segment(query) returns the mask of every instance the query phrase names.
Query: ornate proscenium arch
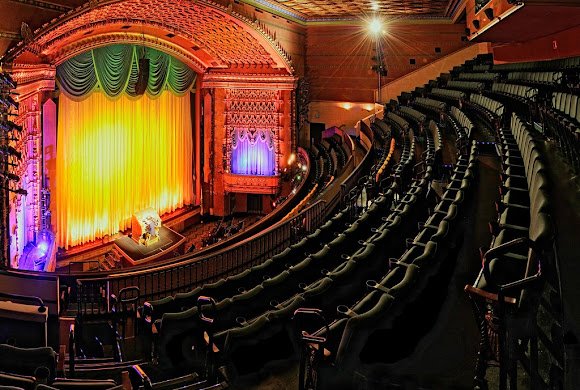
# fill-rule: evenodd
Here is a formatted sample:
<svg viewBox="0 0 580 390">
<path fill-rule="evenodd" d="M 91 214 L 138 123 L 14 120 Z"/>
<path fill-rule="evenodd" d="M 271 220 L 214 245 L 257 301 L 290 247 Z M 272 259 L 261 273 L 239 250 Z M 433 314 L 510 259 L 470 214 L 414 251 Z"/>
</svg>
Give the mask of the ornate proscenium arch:
<svg viewBox="0 0 580 390">
<path fill-rule="evenodd" d="M 10 226 L 16 237 L 10 244 L 11 265 L 17 267 L 25 246 L 36 241 L 37 233 L 54 228 L 49 216 L 57 211 L 50 197 L 59 191 L 55 186 L 57 145 L 56 141 L 57 107 L 54 97 L 56 67 L 65 61 L 88 50 L 115 44 L 141 45 L 157 49 L 177 58 L 197 72 L 194 100 L 196 118 L 193 125 L 194 149 L 195 206 L 214 215 L 228 215 L 234 197 L 244 200 L 246 194 L 257 194 L 267 200 L 281 189 L 281 173 L 288 169 L 290 156 L 295 150 L 295 91 L 297 79 L 289 56 L 259 23 L 224 6 L 230 0 L 91 0 L 84 5 L 61 16 L 42 26 L 9 51 L 0 61 L 15 77 L 20 108 L 14 121 L 23 127 L 22 139 L 34 141 L 14 144 L 23 156 L 18 173 L 28 193 L 28 197 L 16 196 L 11 197 Z M 237 174 L 231 170 L 232 147 L 228 141 L 232 139 L 233 129 L 244 125 L 251 132 L 257 129 L 270 137 L 268 169 L 252 176 Z M 242 116 L 251 120 L 235 121 L 239 116 L 232 107 L 244 107 L 253 111 Z M 261 100 L 274 100 L 275 112 L 262 112 L 269 106 Z M 258 123 L 266 114 L 275 119 L 271 124 Z"/>
<path fill-rule="evenodd" d="M 178 56 L 202 74 L 209 68 L 251 68 L 258 73 L 275 71 L 291 74 L 295 73 L 290 58 L 268 33 L 255 22 L 219 4 L 207 0 L 191 1 L 151 0 L 106 0 L 95 3 L 90 2 L 56 19 L 37 30 L 31 40 L 19 44 L 7 53 L 5 62 L 39 62 L 57 64 L 79 53 L 83 48 L 103 46 L 114 42 L 135 43 L 140 40 L 147 45 L 153 45 L 170 54 Z"/>
</svg>

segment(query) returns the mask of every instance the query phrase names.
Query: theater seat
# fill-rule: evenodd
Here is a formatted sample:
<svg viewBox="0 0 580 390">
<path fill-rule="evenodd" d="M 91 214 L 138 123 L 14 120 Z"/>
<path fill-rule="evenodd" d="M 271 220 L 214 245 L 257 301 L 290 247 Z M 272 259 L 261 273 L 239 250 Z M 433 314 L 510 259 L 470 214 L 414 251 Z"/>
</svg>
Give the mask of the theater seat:
<svg viewBox="0 0 580 390">
<path fill-rule="evenodd" d="M 36 369 L 40 367 L 46 367 L 50 372 L 49 380 L 55 379 L 56 373 L 57 354 L 51 347 L 31 348 L 21 348 L 3 344 L 0 344 L 0 371 L 24 375 L 34 375 Z"/>
</svg>

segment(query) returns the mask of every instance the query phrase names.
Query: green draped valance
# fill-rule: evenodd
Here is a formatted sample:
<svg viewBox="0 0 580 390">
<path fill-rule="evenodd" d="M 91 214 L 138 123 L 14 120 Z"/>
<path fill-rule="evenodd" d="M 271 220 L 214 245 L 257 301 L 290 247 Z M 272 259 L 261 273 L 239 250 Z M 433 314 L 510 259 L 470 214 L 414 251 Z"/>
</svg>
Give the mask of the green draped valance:
<svg viewBox="0 0 580 390">
<path fill-rule="evenodd" d="M 146 92 L 150 97 L 156 97 L 164 90 L 169 90 L 178 95 L 182 95 L 190 91 L 196 78 L 196 73 L 182 62 L 167 54 L 151 48 L 146 48 L 139 46 L 118 44 L 91 50 L 71 58 L 57 67 L 57 82 L 61 90 L 70 97 L 76 100 L 82 99 L 95 90 L 100 90 L 110 97 L 115 97 L 124 92 L 130 96 L 136 96 L 135 89 L 138 77 L 139 67 L 138 61 L 143 55 L 150 60 L 149 77 Z"/>
</svg>

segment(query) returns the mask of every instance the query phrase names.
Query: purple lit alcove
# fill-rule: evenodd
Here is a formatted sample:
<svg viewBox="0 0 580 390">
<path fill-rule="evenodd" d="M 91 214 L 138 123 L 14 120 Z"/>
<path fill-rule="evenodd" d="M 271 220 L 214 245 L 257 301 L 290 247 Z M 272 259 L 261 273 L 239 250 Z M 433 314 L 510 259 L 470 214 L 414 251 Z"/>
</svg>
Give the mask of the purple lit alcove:
<svg viewBox="0 0 580 390">
<path fill-rule="evenodd" d="M 275 176 L 275 155 L 270 137 L 258 136 L 253 140 L 246 135 L 241 140 L 239 136 L 237 141 L 232 148 L 231 160 L 232 164 L 231 170 L 233 174 L 264 176 Z"/>
</svg>

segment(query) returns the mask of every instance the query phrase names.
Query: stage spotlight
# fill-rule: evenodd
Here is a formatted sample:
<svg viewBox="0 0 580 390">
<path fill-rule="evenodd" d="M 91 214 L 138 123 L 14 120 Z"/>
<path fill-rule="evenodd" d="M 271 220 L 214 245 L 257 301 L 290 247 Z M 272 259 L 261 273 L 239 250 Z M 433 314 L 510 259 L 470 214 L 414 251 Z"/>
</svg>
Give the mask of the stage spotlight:
<svg viewBox="0 0 580 390">
<path fill-rule="evenodd" d="M 14 174 L 7 172 L 0 172 L 0 177 L 5 178 L 12 181 L 18 182 L 20 179 L 20 177 Z"/>
<path fill-rule="evenodd" d="M 23 128 L 22 126 L 16 125 L 14 122 L 6 120 L 4 121 L 0 121 L 0 130 L 8 132 L 8 131 L 15 130 L 19 132 L 22 132 Z"/>
<path fill-rule="evenodd" d="M 17 83 L 13 80 L 11 76 L 6 73 L 0 73 L 0 84 L 2 84 L 11 89 L 15 89 L 17 85 Z"/>
<path fill-rule="evenodd" d="M 21 153 L 17 151 L 17 150 L 10 146 L 3 145 L 1 146 L 0 147 L 0 153 L 4 154 L 5 155 L 9 155 L 16 157 L 19 161 L 21 158 Z"/>
<path fill-rule="evenodd" d="M 0 95 L 0 104 L 4 105 L 6 109 L 13 107 L 14 107 L 17 111 L 19 107 L 19 103 L 15 102 L 13 98 L 6 94 L 4 96 Z"/>
</svg>

